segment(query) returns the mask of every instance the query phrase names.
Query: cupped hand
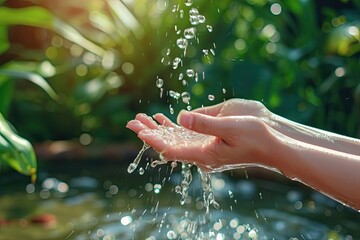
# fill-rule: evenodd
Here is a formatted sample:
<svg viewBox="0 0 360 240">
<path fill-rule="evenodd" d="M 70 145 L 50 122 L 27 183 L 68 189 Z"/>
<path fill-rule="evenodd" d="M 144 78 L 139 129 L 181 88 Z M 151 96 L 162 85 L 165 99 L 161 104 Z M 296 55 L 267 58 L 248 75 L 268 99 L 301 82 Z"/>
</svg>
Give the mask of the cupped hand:
<svg viewBox="0 0 360 240">
<path fill-rule="evenodd" d="M 196 111 L 192 112 L 183 111 L 179 114 L 178 121 L 181 126 L 175 124 L 162 114 L 157 114 L 152 118 L 144 114 L 138 114 L 134 120 L 129 121 L 127 127 L 137 133 L 138 137 L 164 156 L 164 158 L 170 161 L 183 161 L 195 164 L 206 171 L 220 171 L 241 166 L 250 164 L 271 166 L 272 163 L 270 155 L 272 142 L 274 138 L 272 130 L 259 118 L 252 116 L 225 116 L 218 117 L 204 114 Z M 216 112 L 215 108 L 210 111 Z"/>
</svg>

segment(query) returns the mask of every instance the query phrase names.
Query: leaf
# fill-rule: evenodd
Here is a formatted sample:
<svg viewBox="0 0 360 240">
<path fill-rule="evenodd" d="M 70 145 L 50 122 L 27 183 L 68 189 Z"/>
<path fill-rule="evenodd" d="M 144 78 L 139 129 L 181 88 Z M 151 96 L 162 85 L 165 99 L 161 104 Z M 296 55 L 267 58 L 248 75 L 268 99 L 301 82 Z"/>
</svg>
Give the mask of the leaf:
<svg viewBox="0 0 360 240">
<path fill-rule="evenodd" d="M 1 98 L 0 105 L 0 113 L 1 113 L 6 116 L 10 103 L 11 97 L 13 90 L 13 84 L 7 77 L 1 76 L 0 77 L 0 94 Z"/>
<path fill-rule="evenodd" d="M 11 167 L 20 173 L 31 176 L 33 183 L 36 179 L 37 163 L 35 153 L 31 144 L 26 140 L 14 133 L 1 113 L 0 114 L 0 160 L 5 162 Z"/>
<path fill-rule="evenodd" d="M 94 79 L 88 81 L 78 86 L 75 90 L 75 96 L 78 101 L 83 102 L 90 102 L 94 103 L 102 98 L 106 93 L 108 91 L 119 88 L 122 84 L 122 80 L 116 73 L 112 72 L 106 76 L 100 76 Z"/>
<path fill-rule="evenodd" d="M 35 6 L 19 8 L 14 9 L 6 7 L 0 7 L 0 25 L 24 25 L 43 28 L 52 30 L 56 32 L 63 37 L 72 42 L 80 46 L 97 55 L 102 57 L 106 54 L 106 50 L 97 45 L 84 37 L 81 33 L 71 26 L 65 22 L 56 17 L 53 13 L 44 8 Z"/>
<path fill-rule="evenodd" d="M 58 98 L 57 94 L 55 92 L 43 77 L 38 74 L 29 72 L 18 71 L 8 70 L 0 70 L 0 75 L 2 75 L 17 78 L 22 79 L 26 79 L 32 82 L 42 88 L 53 100 L 57 100 Z"/>
<path fill-rule="evenodd" d="M 8 28 L 6 26 L 0 25 L 0 54 L 2 54 L 4 53 L 9 49 L 10 45 L 8 38 Z"/>
<path fill-rule="evenodd" d="M 2 16 L 0 19 L 0 24 L 9 25 L 24 25 L 44 28 L 51 29 L 54 19 L 54 15 L 46 9 L 35 6 L 30 7 L 20 8 L 13 9 L 15 8 L 0 7 L 0 16 Z"/>
<path fill-rule="evenodd" d="M 70 25 L 59 19 L 55 18 L 54 17 L 53 25 L 52 23 L 51 29 L 55 31 L 63 37 L 68 40 L 72 42 L 101 57 L 102 57 L 106 54 L 106 50 L 105 50 L 99 46 L 87 39 L 80 33 L 74 28 Z"/>
</svg>

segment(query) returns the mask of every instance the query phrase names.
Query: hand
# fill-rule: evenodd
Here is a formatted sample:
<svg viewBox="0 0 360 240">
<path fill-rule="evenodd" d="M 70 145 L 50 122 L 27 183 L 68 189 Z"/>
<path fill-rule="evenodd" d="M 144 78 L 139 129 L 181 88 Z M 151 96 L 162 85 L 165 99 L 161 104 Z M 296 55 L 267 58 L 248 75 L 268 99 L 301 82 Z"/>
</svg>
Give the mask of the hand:
<svg viewBox="0 0 360 240">
<path fill-rule="evenodd" d="M 158 124 L 150 117 L 143 114 L 138 114 L 135 119 L 128 123 L 127 127 L 137 133 L 139 138 L 148 144 L 170 161 L 183 161 L 195 164 L 206 171 L 220 171 L 245 165 L 265 165 L 270 167 L 274 166 L 271 159 L 271 146 L 275 136 L 273 130 L 269 127 L 259 118 L 252 116 L 224 116 L 219 117 L 206 115 L 201 112 L 203 109 L 190 112 L 183 111 L 179 114 L 178 121 L 183 127 L 174 124 L 162 114 L 156 114 L 154 117 Z M 219 115 L 226 114 L 229 109 L 233 106 L 234 102 L 230 104 L 220 104 L 216 106 L 207 108 L 212 115 Z M 248 108 L 248 112 L 255 109 Z"/>
<path fill-rule="evenodd" d="M 213 106 L 204 107 L 193 110 L 193 112 L 199 113 L 211 116 L 223 117 L 226 116 L 252 116 L 257 117 L 261 119 L 269 119 L 272 114 L 261 102 L 251 100 L 239 99 L 231 99 Z"/>
</svg>

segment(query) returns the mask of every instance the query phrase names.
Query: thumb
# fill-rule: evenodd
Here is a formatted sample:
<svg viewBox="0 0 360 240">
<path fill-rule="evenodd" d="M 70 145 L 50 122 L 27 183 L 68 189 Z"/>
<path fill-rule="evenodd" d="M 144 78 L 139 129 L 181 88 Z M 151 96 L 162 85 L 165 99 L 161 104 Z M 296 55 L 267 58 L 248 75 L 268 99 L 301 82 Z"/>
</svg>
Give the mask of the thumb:
<svg viewBox="0 0 360 240">
<path fill-rule="evenodd" d="M 229 129 L 233 124 L 229 122 L 227 118 L 223 118 L 215 117 L 199 113 L 184 111 L 186 110 L 182 110 L 179 114 L 177 120 L 178 124 L 186 128 L 199 133 L 216 136 L 221 137 L 227 135 Z"/>
</svg>

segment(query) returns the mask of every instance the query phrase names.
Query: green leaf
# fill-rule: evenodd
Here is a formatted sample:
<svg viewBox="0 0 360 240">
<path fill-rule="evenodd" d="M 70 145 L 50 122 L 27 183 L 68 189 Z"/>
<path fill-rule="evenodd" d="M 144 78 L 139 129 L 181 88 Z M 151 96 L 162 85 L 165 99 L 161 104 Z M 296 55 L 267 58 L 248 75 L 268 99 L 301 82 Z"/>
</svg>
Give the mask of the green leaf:
<svg viewBox="0 0 360 240">
<path fill-rule="evenodd" d="M 68 40 L 72 42 L 101 57 L 103 57 L 107 52 L 102 48 L 84 37 L 83 35 L 70 25 L 59 19 L 55 18 L 54 17 L 53 25 L 52 23 L 51 29 L 55 31 L 63 37 Z"/>
<path fill-rule="evenodd" d="M 0 114 L 0 160 L 5 162 L 11 167 L 20 173 L 31 176 L 33 183 L 36 179 L 37 163 L 34 150 L 30 143 L 26 140 L 14 133 L 1 113 Z"/>
<path fill-rule="evenodd" d="M 0 54 L 2 54 L 4 53 L 9 49 L 10 45 L 8 38 L 8 28 L 6 26 L 2 25 L 0 25 Z"/>
<path fill-rule="evenodd" d="M 0 7 L 0 16 L 2 16 L 0 19 L 0 24 L 7 25 L 24 25 L 51 29 L 54 19 L 54 15 L 46 9 L 35 6 L 30 7 L 22 8 L 16 8 Z"/>
<path fill-rule="evenodd" d="M 20 79 L 26 79 L 32 82 L 42 88 L 52 99 L 57 100 L 58 98 L 57 94 L 55 92 L 43 77 L 38 74 L 30 72 L 17 71 L 9 70 L 0 70 L 0 75 L 7 76 Z"/>
<path fill-rule="evenodd" d="M 13 83 L 7 77 L 1 76 L 0 77 L 0 95 L 1 99 L 0 104 L 0 113 L 1 113 L 6 116 L 7 111 L 10 104 L 11 97 L 13 90 Z"/>
<path fill-rule="evenodd" d="M 70 25 L 56 17 L 53 13 L 44 8 L 35 6 L 19 8 L 14 9 L 6 7 L 0 7 L 0 25 L 24 25 L 43 28 L 52 30 L 56 32 L 68 40 L 80 46 L 97 55 L 102 57 L 107 53 L 104 49 L 87 39 L 78 31 Z"/>
</svg>

